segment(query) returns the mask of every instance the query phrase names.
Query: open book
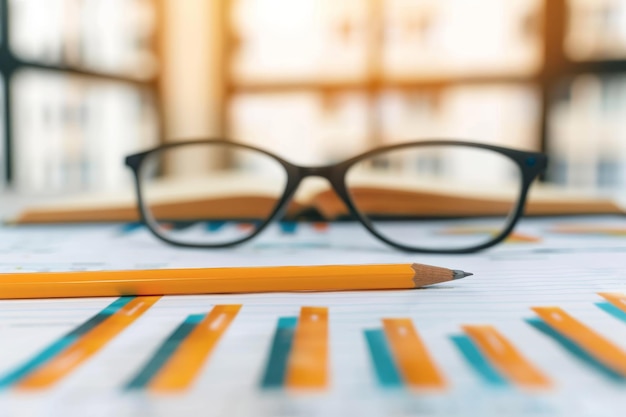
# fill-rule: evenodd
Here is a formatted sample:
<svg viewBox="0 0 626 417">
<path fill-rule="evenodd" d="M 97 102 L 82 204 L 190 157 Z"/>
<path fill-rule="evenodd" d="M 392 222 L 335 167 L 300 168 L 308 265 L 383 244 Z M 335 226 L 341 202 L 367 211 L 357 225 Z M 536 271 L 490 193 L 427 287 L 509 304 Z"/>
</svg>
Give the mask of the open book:
<svg viewBox="0 0 626 417">
<path fill-rule="evenodd" d="M 394 217 L 453 217 L 502 215 L 509 212 L 516 193 L 510 189 L 470 189 L 434 181 L 415 182 L 396 177 L 377 177 L 363 178 L 351 188 L 351 195 L 362 211 L 372 215 Z M 272 211 L 281 192 L 279 183 L 252 181 L 231 175 L 217 179 L 198 181 L 162 181 L 150 188 L 149 194 L 150 204 L 157 218 L 170 220 L 229 219 L 256 219 L 263 218 Z M 124 193 L 91 195 L 26 208 L 13 220 L 17 223 L 130 222 L 139 220 L 136 197 L 132 189 Z M 605 214 L 625 213 L 624 209 L 609 199 L 566 192 L 537 184 L 533 184 L 525 210 L 526 215 Z M 303 182 L 286 212 L 286 217 L 293 219 L 310 218 L 332 220 L 348 216 L 348 210 L 326 181 L 317 177 Z"/>
</svg>

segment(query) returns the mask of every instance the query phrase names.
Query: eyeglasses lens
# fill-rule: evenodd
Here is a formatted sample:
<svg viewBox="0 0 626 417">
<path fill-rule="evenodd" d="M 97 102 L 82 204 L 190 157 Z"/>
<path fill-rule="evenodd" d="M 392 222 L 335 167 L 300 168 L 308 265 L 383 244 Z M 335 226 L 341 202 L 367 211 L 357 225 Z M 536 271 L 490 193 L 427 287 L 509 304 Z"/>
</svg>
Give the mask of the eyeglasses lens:
<svg viewBox="0 0 626 417">
<path fill-rule="evenodd" d="M 521 170 L 513 160 L 495 151 L 468 146 L 435 145 L 408 146 L 391 150 L 362 159 L 349 170 L 346 177 L 346 184 L 353 204 L 376 232 L 390 241 L 409 248 L 431 250 L 462 250 L 485 244 L 503 232 L 509 224 L 521 194 L 522 184 Z"/>
<path fill-rule="evenodd" d="M 261 152 L 233 144 L 217 143 L 196 143 L 162 149 L 152 153 L 143 161 L 139 175 L 144 211 L 152 228 L 160 235 L 177 243 L 197 245 L 218 245 L 236 242 L 252 235 L 274 212 L 287 184 L 287 173 L 282 165 L 276 159 Z M 245 195 L 245 202 L 240 199 Z"/>
</svg>

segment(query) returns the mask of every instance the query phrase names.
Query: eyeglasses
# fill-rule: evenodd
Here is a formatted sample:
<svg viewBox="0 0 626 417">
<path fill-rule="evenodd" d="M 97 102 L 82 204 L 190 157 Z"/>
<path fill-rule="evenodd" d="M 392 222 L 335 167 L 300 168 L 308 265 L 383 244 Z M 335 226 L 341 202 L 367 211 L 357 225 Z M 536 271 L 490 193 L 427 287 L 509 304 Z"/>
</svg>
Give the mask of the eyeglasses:
<svg viewBox="0 0 626 417">
<path fill-rule="evenodd" d="M 233 246 L 247 241 L 258 235 L 274 220 L 288 218 L 297 219 L 312 211 L 328 220 L 345 219 L 359 222 L 374 236 L 397 249 L 426 253 L 470 253 L 493 246 L 507 237 L 521 217 L 530 185 L 546 168 L 548 158 L 540 153 L 515 150 L 491 145 L 449 140 L 434 140 L 405 143 L 378 148 L 332 165 L 302 166 L 291 163 L 267 151 L 251 146 L 224 140 L 197 140 L 169 144 L 128 156 L 125 161 L 134 174 L 139 208 L 142 219 L 155 236 L 168 243 L 184 247 L 216 248 Z M 327 189 L 299 187 L 305 177 L 323 177 L 331 184 Z"/>
</svg>

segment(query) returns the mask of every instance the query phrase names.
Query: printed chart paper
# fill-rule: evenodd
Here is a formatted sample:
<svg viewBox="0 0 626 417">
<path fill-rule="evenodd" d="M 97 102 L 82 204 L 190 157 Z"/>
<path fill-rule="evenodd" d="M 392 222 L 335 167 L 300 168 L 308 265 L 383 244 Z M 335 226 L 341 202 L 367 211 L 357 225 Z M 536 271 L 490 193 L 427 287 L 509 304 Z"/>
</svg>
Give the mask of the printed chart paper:
<svg viewBox="0 0 626 417">
<path fill-rule="evenodd" d="M 402 253 L 378 243 L 357 225 L 346 223 L 319 227 L 306 223 L 274 227 L 249 245 L 227 250 L 195 250 L 172 248 L 158 241 L 141 228 L 127 225 L 7 227 L 0 229 L 0 271 L 14 272 L 254 265 L 417 262 L 471 271 L 475 276 L 419 290 L 350 292 L 208 295 L 0 301 L 0 416 L 151 416 L 198 415 L 224 416 L 275 415 L 298 416 L 448 416 L 618 416 L 626 405 L 626 239 L 619 233 L 604 233 L 626 227 L 623 217 L 579 218 L 525 219 L 517 230 L 518 235 L 533 238 L 513 239 L 491 250 L 471 255 L 429 255 Z M 462 233 L 486 233 L 468 226 Z"/>
</svg>

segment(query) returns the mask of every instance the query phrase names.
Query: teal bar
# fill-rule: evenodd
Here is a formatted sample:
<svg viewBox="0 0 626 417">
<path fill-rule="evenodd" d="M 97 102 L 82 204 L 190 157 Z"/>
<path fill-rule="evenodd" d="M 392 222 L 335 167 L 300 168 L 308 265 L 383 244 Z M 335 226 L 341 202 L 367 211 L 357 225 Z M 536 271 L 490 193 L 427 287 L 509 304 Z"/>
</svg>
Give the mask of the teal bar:
<svg viewBox="0 0 626 417">
<path fill-rule="evenodd" d="M 614 382 L 622 383 L 626 383 L 626 378 L 610 369 L 590 355 L 581 347 L 555 330 L 542 320 L 538 318 L 526 319 L 528 324 L 552 339 L 560 345 L 564 349 L 584 363 Z"/>
<path fill-rule="evenodd" d="M 260 384 L 262 389 L 269 389 L 282 388 L 284 385 L 287 367 L 287 362 L 292 346 L 295 329 L 297 325 L 297 317 L 281 317 L 278 321 L 266 367 Z"/>
<path fill-rule="evenodd" d="M 120 297 L 97 314 L 69 332 L 45 348 L 33 357 L 5 375 L 0 377 L 0 389 L 7 388 L 17 383 L 75 343 L 83 335 L 101 323 L 115 313 L 135 297 Z"/>
<path fill-rule="evenodd" d="M 395 364 L 384 333 L 381 329 L 374 329 L 370 330 L 365 330 L 364 333 L 370 352 L 372 361 L 379 384 L 384 387 L 389 388 L 394 388 L 403 386 L 403 382 Z"/>
<path fill-rule="evenodd" d="M 450 337 L 452 341 L 459 350 L 467 362 L 481 378 L 488 385 L 496 387 L 503 387 L 508 386 L 508 382 L 502 376 L 491 364 L 480 351 L 469 337 L 462 335 L 455 335 Z"/>
<path fill-rule="evenodd" d="M 122 296 L 117 299 L 97 314 L 94 318 L 102 316 L 109 316 L 114 314 L 135 298 L 135 296 Z M 83 326 L 87 325 L 88 321 Z"/>
<path fill-rule="evenodd" d="M 608 302 L 597 302 L 596 306 L 618 319 L 624 322 L 626 322 L 626 313 L 621 310 L 612 304 Z"/>
<path fill-rule="evenodd" d="M 281 221 L 280 224 L 281 232 L 284 234 L 295 234 L 296 232 L 297 227 L 297 223 L 293 221 Z"/>
<path fill-rule="evenodd" d="M 32 358 L 0 378 L 0 389 L 5 389 L 17 383 L 62 352 L 79 339 L 71 336 L 64 336 L 64 337 L 54 342 Z"/>
<path fill-rule="evenodd" d="M 124 390 L 131 390 L 144 389 L 151 382 L 154 377 L 167 362 L 176 351 L 180 345 L 205 317 L 204 313 L 197 315 L 190 315 L 174 330 L 160 346 L 151 358 L 125 386 Z"/>
<path fill-rule="evenodd" d="M 133 223 L 129 223 L 122 225 L 121 229 L 121 233 L 124 234 L 129 234 L 139 229 L 143 228 L 143 223 L 139 222 L 131 222 Z"/>
<path fill-rule="evenodd" d="M 216 232 L 220 230 L 226 223 L 226 221 L 210 221 L 206 223 L 206 230 L 210 232 Z"/>
</svg>

